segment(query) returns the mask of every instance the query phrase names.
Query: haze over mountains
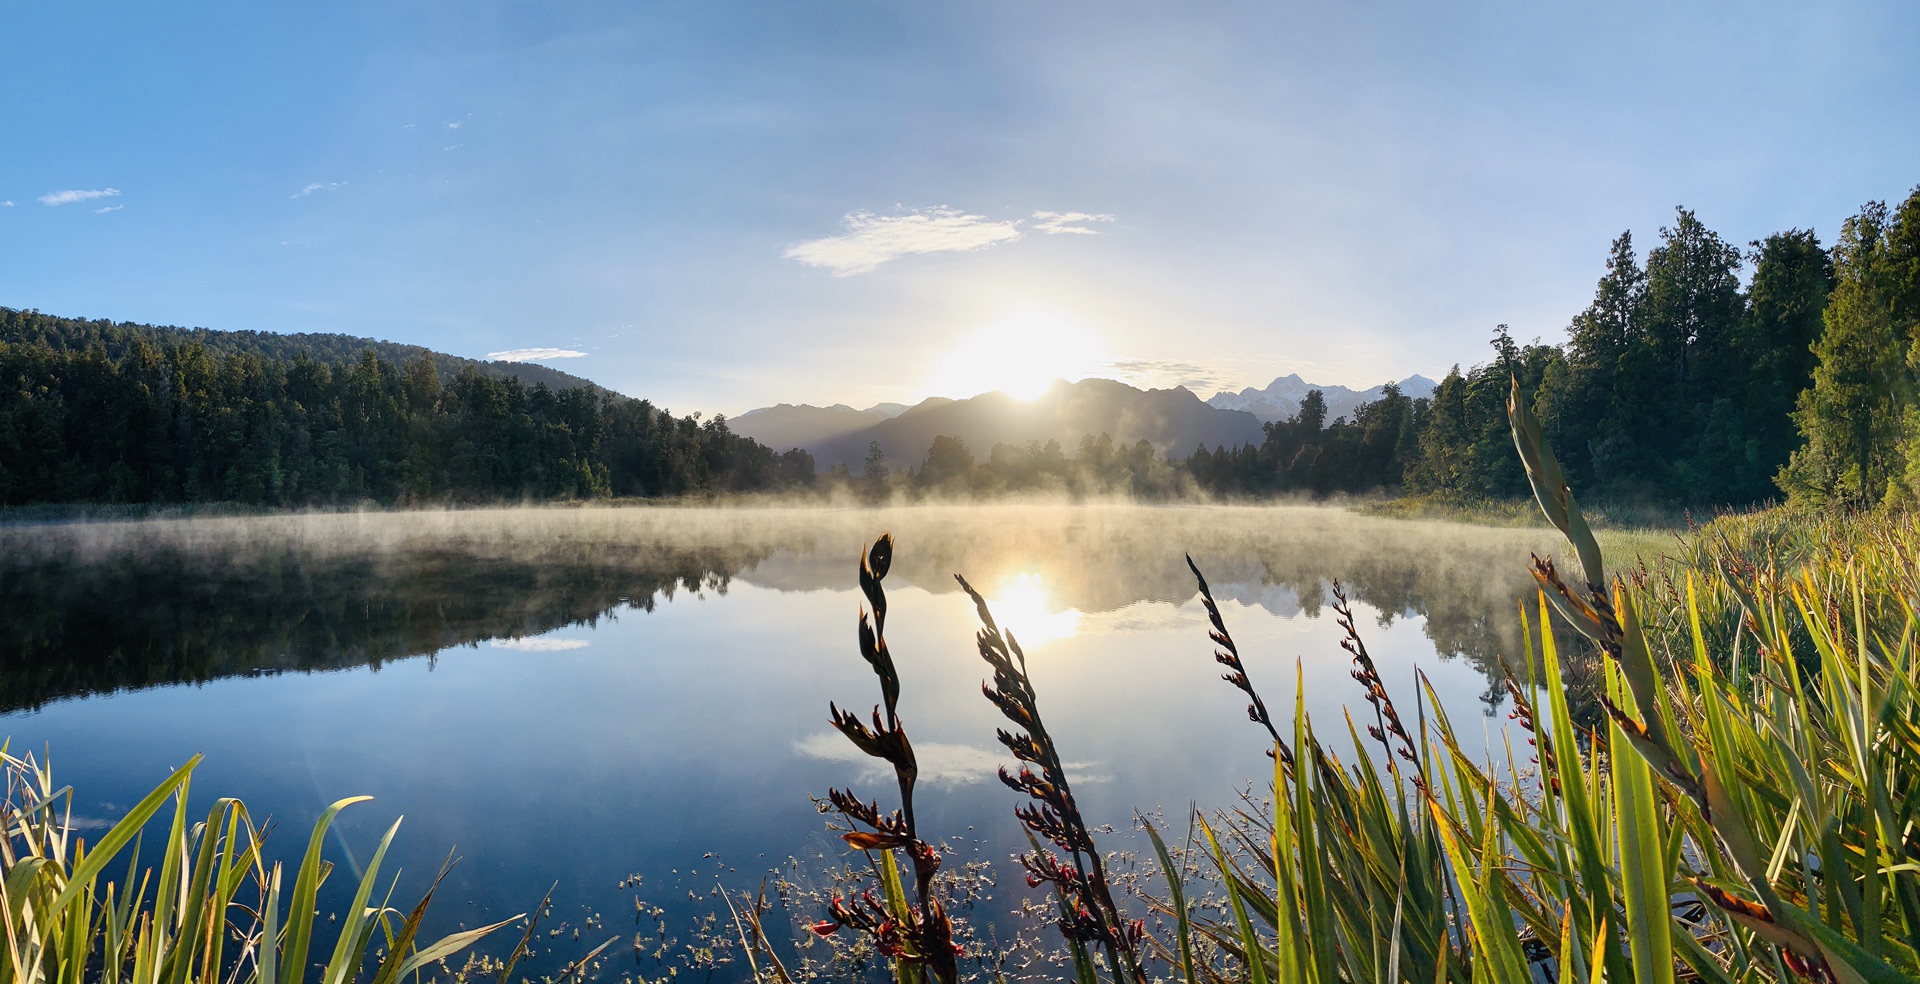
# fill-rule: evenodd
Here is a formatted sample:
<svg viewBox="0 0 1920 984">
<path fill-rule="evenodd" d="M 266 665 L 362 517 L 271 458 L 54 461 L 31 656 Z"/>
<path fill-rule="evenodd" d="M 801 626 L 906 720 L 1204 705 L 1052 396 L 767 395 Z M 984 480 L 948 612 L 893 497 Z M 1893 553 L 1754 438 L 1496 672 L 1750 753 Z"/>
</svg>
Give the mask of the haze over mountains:
<svg viewBox="0 0 1920 984">
<path fill-rule="evenodd" d="M 1144 390 L 1113 380 L 1058 381 L 1040 398 L 1022 402 L 997 391 L 961 400 L 931 398 L 909 409 L 899 404 L 882 404 L 862 410 L 841 403 L 830 407 L 784 404 L 752 410 L 728 421 L 732 430 L 776 449 L 799 447 L 811 452 L 820 471 L 842 464 L 859 473 L 871 442 L 878 442 L 890 468 L 919 463 L 937 435 L 959 436 L 977 458 L 985 459 L 994 445 L 1057 442 L 1070 457 L 1085 436 L 1106 434 L 1123 446 L 1145 439 L 1161 453 L 1182 457 L 1197 446 L 1233 448 L 1264 440 L 1263 422 L 1291 417 L 1308 391 L 1319 388 L 1327 400 L 1329 422 L 1382 395 L 1385 386 L 1356 391 L 1343 386 L 1318 386 L 1293 375 L 1275 380 L 1268 388 L 1219 393 L 1206 402 L 1184 387 Z M 1416 374 L 1398 384 L 1404 394 L 1416 398 L 1430 396 L 1436 383 Z"/>
<path fill-rule="evenodd" d="M 1251 412 L 1263 422 L 1288 419 L 1298 412 L 1301 399 L 1311 390 L 1320 389 L 1326 402 L 1327 422 L 1343 416 L 1351 416 L 1356 408 L 1383 396 L 1385 384 L 1358 391 L 1339 385 L 1323 385 L 1304 381 L 1297 373 L 1276 379 L 1264 389 L 1248 387 L 1237 393 L 1221 391 L 1206 401 L 1216 408 Z M 1418 373 L 1396 383 L 1403 395 L 1415 399 L 1430 397 L 1438 386 L 1437 382 Z"/>
<path fill-rule="evenodd" d="M 825 407 L 784 404 L 756 409 L 729 420 L 731 429 L 771 447 L 783 450 L 794 447 L 811 448 L 825 442 L 864 430 L 909 410 L 905 404 L 882 403 L 860 411 L 843 403 Z"/>
</svg>

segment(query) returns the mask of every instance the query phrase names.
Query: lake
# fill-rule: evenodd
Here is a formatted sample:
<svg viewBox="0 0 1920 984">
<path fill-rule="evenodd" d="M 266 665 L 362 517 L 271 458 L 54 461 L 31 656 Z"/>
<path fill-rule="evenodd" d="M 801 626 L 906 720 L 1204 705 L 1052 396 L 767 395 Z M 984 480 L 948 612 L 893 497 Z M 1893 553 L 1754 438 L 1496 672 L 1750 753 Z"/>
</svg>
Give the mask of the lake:
<svg viewBox="0 0 1920 984">
<path fill-rule="evenodd" d="M 1334 578 L 1344 585 L 1389 689 L 1410 703 L 1416 670 L 1427 674 L 1462 734 L 1476 740 L 1505 724 L 1495 656 L 1521 651 L 1515 600 L 1532 594 L 1527 555 L 1557 548 L 1551 532 L 1376 519 L 1333 508 L 1063 505 L 838 509 L 565 508 L 227 518 L 0 527 L 0 729 L 15 753 L 47 751 L 84 824 L 103 826 L 196 752 L 195 801 L 234 794 L 281 824 L 281 850 L 293 851 L 323 806 L 349 794 L 376 798 L 341 815 L 336 859 L 351 866 L 397 815 L 406 817 L 394 851 L 410 899 L 450 850 L 462 859 L 435 900 L 438 933 L 527 911 L 557 882 L 533 970 L 551 970 L 611 936 L 603 979 L 690 972 L 683 946 L 719 904 L 714 888 L 755 889 L 775 869 L 795 884 L 819 886 L 843 851 L 809 798 L 843 786 L 896 806 L 893 780 L 827 726 L 828 701 L 861 710 L 878 702 L 878 686 L 855 646 L 857 557 L 881 530 L 896 534 L 887 635 L 902 678 L 901 713 L 920 759 L 919 825 L 995 876 L 971 916 L 1009 936 L 1026 885 L 1005 859 L 1025 844 L 1011 813 L 1016 795 L 994 780 L 1002 721 L 979 693 L 987 669 L 973 650 L 974 610 L 951 576 L 965 573 L 1026 647 L 1040 702 L 1090 820 L 1114 826 L 1110 847 L 1129 847 L 1133 812 L 1232 805 L 1238 792 L 1271 778 L 1263 733 L 1219 674 L 1185 553 L 1206 573 L 1255 683 L 1287 732 L 1297 666 L 1322 735 L 1342 733 L 1341 708 L 1366 709 L 1326 601 Z"/>
</svg>

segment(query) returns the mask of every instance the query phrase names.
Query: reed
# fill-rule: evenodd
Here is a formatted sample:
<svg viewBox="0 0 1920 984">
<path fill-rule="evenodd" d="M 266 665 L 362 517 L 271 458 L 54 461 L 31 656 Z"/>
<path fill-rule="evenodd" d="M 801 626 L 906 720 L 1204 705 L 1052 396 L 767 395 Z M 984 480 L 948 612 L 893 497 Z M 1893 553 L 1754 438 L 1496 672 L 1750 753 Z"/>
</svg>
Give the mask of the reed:
<svg viewBox="0 0 1920 984">
<path fill-rule="evenodd" d="M 1920 539 L 1911 518 L 1847 519 L 1769 526 L 1770 520 L 1721 519 L 1691 539 L 1697 550 L 1678 568 L 1612 573 L 1531 413 L 1516 399 L 1508 411 L 1541 510 L 1572 547 L 1573 574 L 1551 559 L 1534 558 L 1538 603 L 1522 607 L 1528 674 L 1507 679 L 1515 710 L 1502 761 L 1469 755 L 1424 680 L 1417 741 L 1402 727 L 1344 607 L 1337 605 L 1358 677 L 1377 713 L 1369 735 L 1383 748 L 1384 776 L 1350 719 L 1346 727 L 1357 761 L 1342 764 L 1296 701 L 1293 768 L 1276 761 L 1273 813 L 1217 815 L 1230 851 L 1199 816 L 1233 920 L 1180 911 L 1177 969 L 1187 982 L 1636 980 L 1906 982 L 1920 977 L 1920 695 L 1916 676 Z M 1603 659 L 1605 721 L 1576 733 L 1553 623 L 1569 624 L 1594 642 Z M 1161 852 L 1170 889 L 1161 909 L 1190 896 L 1179 866 Z M 1212 609 L 1216 645 L 1225 629 Z M 1417 766 L 1406 778 L 1394 760 Z"/>
<path fill-rule="evenodd" d="M 1500 663 L 1512 712 L 1493 749 L 1470 753 L 1426 678 L 1396 701 L 1372 657 L 1342 585 L 1333 584 L 1331 607 L 1372 721 L 1344 719 L 1333 742 L 1316 731 L 1297 669 L 1291 734 L 1275 721 L 1202 571 L 1189 559 L 1224 680 L 1244 696 L 1274 760 L 1270 802 L 1189 815 L 1190 836 L 1176 849 L 1156 823 L 1140 818 L 1165 880 L 1164 894 L 1142 894 L 1160 925 L 1153 934 L 1118 905 L 1116 880 L 1080 809 L 1016 637 L 998 625 L 985 598 L 960 576 L 981 622 L 975 648 L 993 672 L 982 691 L 1010 723 L 997 737 L 1021 764 L 1000 779 L 1026 799 L 1015 811 L 1032 849 L 1018 857 L 1031 888 L 1047 886 L 1074 980 L 1142 984 L 1164 971 L 1182 982 L 1376 982 L 1707 981 L 1716 984 L 1797 980 L 1884 984 L 1920 981 L 1920 527 L 1909 516 L 1838 517 L 1780 511 L 1719 518 L 1686 534 L 1678 559 L 1611 567 L 1534 419 L 1517 398 L 1509 406 L 1513 435 L 1543 515 L 1567 541 L 1568 558 L 1533 557 L 1536 597 L 1520 606 L 1521 650 Z M 875 616 L 861 621 L 861 651 L 880 679 L 883 701 L 868 724 L 834 706 L 834 724 L 857 745 L 894 766 L 903 805 L 891 814 L 840 791 L 829 800 L 856 827 L 845 839 L 874 859 L 883 897 L 833 903 L 821 933 L 855 926 L 896 958 L 897 980 L 945 973 L 926 960 L 933 939 L 953 939 L 931 878 L 939 858 L 913 827 L 913 754 L 895 710 L 899 681 L 884 639 L 884 579 L 893 543 L 884 535 L 862 561 L 861 585 Z M 1564 659 L 1560 640 L 1575 632 L 1591 642 L 1591 669 Z M 895 856 L 934 860 L 908 895 Z M 753 908 L 751 936 L 770 954 Z"/>
<path fill-rule="evenodd" d="M 392 883 L 381 889 L 382 864 L 400 823 L 390 826 L 366 863 L 348 908 L 324 915 L 339 932 L 330 952 L 314 952 L 315 930 L 323 915 L 316 898 L 333 866 L 322 859 L 322 845 L 337 813 L 367 797 L 344 798 L 321 813 L 291 882 L 279 861 L 268 863 L 262 852 L 263 835 L 242 802 L 227 797 L 214 801 L 204 822 L 191 822 L 186 803 L 197 757 L 177 770 L 96 840 L 87 843 L 73 825 L 71 788 L 56 785 L 49 765 L 0 749 L 7 793 L 0 812 L 0 884 L 5 885 L 0 921 L 6 944 L 0 984 L 372 984 L 417 980 L 488 934 L 521 916 L 423 944 L 418 936 L 434 887 L 406 912 L 391 907 Z M 142 830 L 172 802 L 158 870 L 141 857 Z"/>
</svg>

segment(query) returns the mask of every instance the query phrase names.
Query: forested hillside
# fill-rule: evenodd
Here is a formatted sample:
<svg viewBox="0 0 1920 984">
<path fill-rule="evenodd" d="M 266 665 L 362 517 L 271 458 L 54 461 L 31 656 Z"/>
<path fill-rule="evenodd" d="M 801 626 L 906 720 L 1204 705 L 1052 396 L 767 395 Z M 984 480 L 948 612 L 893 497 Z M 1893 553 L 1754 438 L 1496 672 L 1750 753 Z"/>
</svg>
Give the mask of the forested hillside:
<svg viewBox="0 0 1920 984">
<path fill-rule="evenodd" d="M 158 327 L 150 325 L 63 317 L 0 307 L 0 339 L 12 342 L 40 342 L 61 350 L 80 350 L 99 342 L 111 358 L 119 358 L 136 337 L 152 341 L 158 333 L 172 344 L 198 342 L 215 353 L 257 354 L 272 359 L 292 359 L 302 354 L 320 362 L 343 363 L 356 361 L 369 349 L 390 362 L 402 364 L 432 355 L 443 384 L 468 367 L 483 376 L 517 379 L 529 385 L 544 383 L 553 390 L 597 387 L 589 380 L 536 363 L 474 360 L 433 351 L 421 346 L 335 333 L 276 333 L 244 330 L 228 331 L 200 328 Z"/>
<path fill-rule="evenodd" d="M 291 350 L 295 341 L 245 333 L 200 333 L 164 328 L 55 319 L 29 312 L 0 311 L 0 505 L 73 502 L 168 503 L 221 501 L 271 505 L 488 501 L 753 491 L 812 481 L 813 465 L 803 451 L 782 455 L 730 431 L 721 417 L 703 422 L 590 386 L 559 389 L 466 365 L 449 374 L 438 355 L 423 350 L 403 364 L 376 351 Z"/>
</svg>

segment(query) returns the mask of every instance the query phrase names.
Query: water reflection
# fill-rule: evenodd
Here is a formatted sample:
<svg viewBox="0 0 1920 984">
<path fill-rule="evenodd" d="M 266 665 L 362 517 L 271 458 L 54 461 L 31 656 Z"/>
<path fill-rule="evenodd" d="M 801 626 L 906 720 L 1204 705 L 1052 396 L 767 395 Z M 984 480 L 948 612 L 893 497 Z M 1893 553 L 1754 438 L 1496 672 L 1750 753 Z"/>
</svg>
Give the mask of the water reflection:
<svg viewBox="0 0 1920 984">
<path fill-rule="evenodd" d="M 977 507 L 863 511 L 791 510 L 522 510 L 229 519 L 0 528 L 0 710 L 34 708 L 56 699 L 237 676 L 369 666 L 479 643 L 538 652 L 581 646 L 586 641 L 532 639 L 562 626 L 589 625 L 623 605 L 646 611 L 682 592 L 725 592 L 735 579 L 785 592 L 846 588 L 850 559 L 879 528 L 891 527 L 904 541 L 895 576 L 932 593 L 954 592 L 953 571 L 990 586 L 996 611 L 1030 646 L 1073 636 L 1089 613 L 1116 613 L 1149 601 L 1178 606 L 1195 594 L 1181 555 L 1191 552 L 1221 596 L 1284 618 L 1318 618 L 1329 580 L 1337 578 L 1386 625 L 1417 616 L 1437 652 L 1493 671 L 1495 654 L 1519 649 L 1513 600 L 1531 588 L 1522 563 L 1528 552 L 1552 546 L 1543 533 L 1373 520 L 1334 510 L 1306 508 Z M 1499 689 L 1490 675 L 1486 700 L 1497 704 Z"/>
<path fill-rule="evenodd" d="M 1057 608 L 1051 605 L 1045 580 L 1041 575 L 1029 571 L 1015 574 L 1002 579 L 998 586 L 983 592 L 1000 624 L 1030 649 L 1077 635 L 1084 612 L 1074 608 Z"/>
<path fill-rule="evenodd" d="M 1246 720 L 1240 695 L 1219 681 L 1184 553 L 1202 566 L 1270 707 L 1292 709 L 1296 671 L 1324 728 L 1360 698 L 1331 619 L 1320 617 L 1332 578 L 1347 584 L 1373 654 L 1397 694 L 1422 670 L 1459 724 L 1473 713 L 1494 654 L 1519 650 L 1514 600 L 1529 589 L 1525 557 L 1552 544 L 1542 533 L 1372 520 L 1309 508 L 982 507 L 887 510 L 560 509 L 322 516 L 0 528 L 0 705 L 0 733 L 21 748 L 48 748 L 82 815 L 112 818 L 191 754 L 208 754 L 195 790 L 236 796 L 295 830 L 340 796 L 370 794 L 377 800 L 341 822 L 345 841 L 358 844 L 406 815 L 393 863 L 425 879 L 453 847 L 466 859 L 442 889 L 430 936 L 525 910 L 559 880 L 559 924 L 657 909 L 677 927 L 708 914 L 715 884 L 749 887 L 771 868 L 806 874 L 839 855 L 806 797 L 839 786 L 882 797 L 893 781 L 826 725 L 827 701 L 860 708 L 874 700 L 873 674 L 854 651 L 856 557 L 882 528 L 899 537 L 889 588 L 888 634 L 926 790 L 916 804 L 926 825 L 996 863 L 1025 846 L 993 771 L 1006 760 L 992 735 L 1004 722 L 978 694 L 984 667 L 971 645 L 976 619 L 951 574 L 988 588 L 997 616 L 1019 634 L 1087 816 L 1124 830 L 1134 810 L 1230 803 L 1234 790 L 1269 773 L 1263 734 Z M 550 974 L 572 956 L 563 934 L 526 966 Z M 1014 870 L 984 920 L 1005 918 L 1025 884 Z M 796 940 L 817 912 L 794 912 Z"/>
</svg>

